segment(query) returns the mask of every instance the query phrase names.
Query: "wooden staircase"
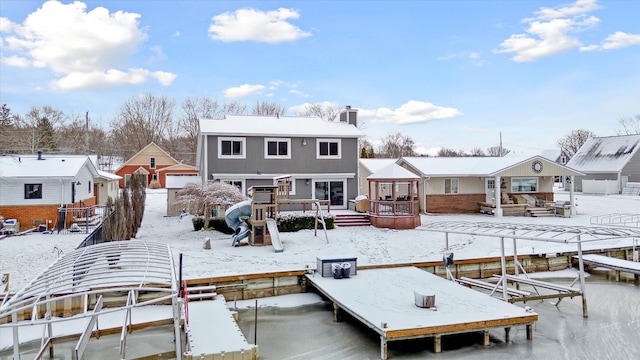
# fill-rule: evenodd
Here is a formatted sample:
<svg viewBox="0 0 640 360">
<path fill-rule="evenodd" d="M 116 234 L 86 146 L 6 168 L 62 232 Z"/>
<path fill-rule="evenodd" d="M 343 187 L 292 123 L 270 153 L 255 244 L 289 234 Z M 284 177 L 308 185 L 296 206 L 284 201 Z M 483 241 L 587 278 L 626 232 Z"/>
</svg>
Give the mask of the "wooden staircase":
<svg viewBox="0 0 640 360">
<path fill-rule="evenodd" d="M 369 226 L 371 225 L 368 214 L 354 213 L 352 214 L 336 214 L 334 221 L 334 224 L 339 227 L 356 226 Z"/>
<path fill-rule="evenodd" d="M 543 207 L 527 207 L 526 212 L 527 212 L 526 216 L 537 217 L 544 217 L 555 216 L 555 211 L 553 208 Z"/>
</svg>

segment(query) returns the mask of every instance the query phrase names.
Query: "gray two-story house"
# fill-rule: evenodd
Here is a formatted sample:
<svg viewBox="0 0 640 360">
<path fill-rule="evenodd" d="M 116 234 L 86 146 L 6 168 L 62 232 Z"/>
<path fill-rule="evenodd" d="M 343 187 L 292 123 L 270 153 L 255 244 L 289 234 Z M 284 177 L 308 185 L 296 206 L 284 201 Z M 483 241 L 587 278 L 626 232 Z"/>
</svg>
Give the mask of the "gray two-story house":
<svg viewBox="0 0 640 360">
<path fill-rule="evenodd" d="M 226 116 L 222 119 L 201 119 L 196 161 L 203 181 L 216 180 L 237 185 L 245 195 L 249 187 L 257 185 L 272 185 L 274 176 L 291 175 L 292 181 L 290 194 L 292 199 L 308 199 L 329 200 L 332 208 L 346 208 L 349 200 L 355 198 L 358 193 L 358 139 L 363 135 L 357 127 L 357 110 L 348 107 L 340 113 L 339 121 L 328 122 L 316 117 L 262 116 Z"/>
</svg>

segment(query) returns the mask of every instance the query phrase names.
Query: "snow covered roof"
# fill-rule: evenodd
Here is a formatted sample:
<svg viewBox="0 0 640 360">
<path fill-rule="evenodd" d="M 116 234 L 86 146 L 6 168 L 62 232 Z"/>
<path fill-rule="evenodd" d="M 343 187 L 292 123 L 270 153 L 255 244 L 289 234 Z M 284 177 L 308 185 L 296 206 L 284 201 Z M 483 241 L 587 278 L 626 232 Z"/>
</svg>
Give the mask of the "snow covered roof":
<svg viewBox="0 0 640 360">
<path fill-rule="evenodd" d="M 390 164 L 396 163 L 398 159 L 392 158 L 394 159 L 386 158 L 364 158 L 359 160 L 360 164 L 372 174 L 373 174 Z"/>
<path fill-rule="evenodd" d="M 577 175 L 583 175 L 574 170 L 562 165 L 558 164 L 553 161 L 540 156 L 505 156 L 503 157 L 404 157 L 399 160 L 399 163 L 404 162 L 423 176 L 441 177 L 448 176 L 494 176 L 499 173 L 531 160 L 536 159 L 543 161 L 552 163 Z"/>
<path fill-rule="evenodd" d="M 122 177 L 118 175 L 110 173 L 105 171 L 99 170 L 97 170 L 99 177 L 106 180 L 118 180 L 122 179 Z"/>
<path fill-rule="evenodd" d="M 342 122 L 327 122 L 317 117 L 263 116 L 229 115 L 222 119 L 199 119 L 200 134 L 213 135 L 240 136 L 279 136 L 304 137 L 358 138 L 364 136 L 361 131 L 354 126 L 350 124 Z"/>
<path fill-rule="evenodd" d="M 406 169 L 395 163 L 392 163 L 371 175 L 366 178 L 370 180 L 379 179 L 420 179 L 420 177 Z"/>
<path fill-rule="evenodd" d="M 593 138 L 588 139 L 566 165 L 585 173 L 597 173 L 618 172 L 622 170 L 638 151 L 640 147 L 640 135 L 628 135 L 624 136 L 617 136 Z"/>
<path fill-rule="evenodd" d="M 56 178 L 72 178 L 76 176 L 84 166 L 88 166 L 91 172 L 96 176 L 98 175 L 96 168 L 88 157 L 75 155 L 63 156 L 59 155 L 51 156 L 44 154 L 39 161 L 37 155 L 4 155 L 0 156 L 0 177 L 28 178 L 45 178 L 49 177 Z"/>
</svg>

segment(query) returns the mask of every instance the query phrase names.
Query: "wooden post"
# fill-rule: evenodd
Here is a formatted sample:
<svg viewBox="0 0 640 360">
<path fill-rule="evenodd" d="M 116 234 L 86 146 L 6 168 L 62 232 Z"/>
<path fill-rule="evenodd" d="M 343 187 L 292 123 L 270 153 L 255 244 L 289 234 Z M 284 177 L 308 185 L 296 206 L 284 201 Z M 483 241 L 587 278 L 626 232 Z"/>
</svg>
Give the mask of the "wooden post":
<svg viewBox="0 0 640 360">
<path fill-rule="evenodd" d="M 385 360 L 388 358 L 387 349 L 387 341 L 385 336 L 381 335 L 380 337 L 380 341 L 381 359 Z"/>
<path fill-rule="evenodd" d="M 620 282 L 620 271 L 618 270 L 615 271 L 615 276 L 616 282 Z"/>
<path fill-rule="evenodd" d="M 583 312 L 583 317 L 586 318 L 588 317 L 588 313 L 586 295 L 586 289 L 584 271 L 584 266 L 582 250 L 581 237 L 579 234 L 577 240 L 578 251 L 579 265 L 579 269 L 580 289 L 582 302 Z"/>
<path fill-rule="evenodd" d="M 341 316 L 340 307 L 335 303 L 333 303 L 334 313 L 334 322 L 341 322 L 342 320 Z"/>
<path fill-rule="evenodd" d="M 532 340 L 533 338 L 533 328 L 532 324 L 528 324 L 527 326 L 526 324 L 526 332 L 527 340 Z"/>
<path fill-rule="evenodd" d="M 505 330 L 505 343 L 508 343 L 510 339 L 510 332 L 511 328 L 510 327 L 506 327 Z"/>
<path fill-rule="evenodd" d="M 490 343 L 489 330 L 483 330 L 483 346 L 487 347 L 488 345 L 489 347 Z"/>
<path fill-rule="evenodd" d="M 442 351 L 441 344 L 441 335 L 435 335 L 434 338 L 434 351 L 435 353 L 439 353 Z"/>
</svg>

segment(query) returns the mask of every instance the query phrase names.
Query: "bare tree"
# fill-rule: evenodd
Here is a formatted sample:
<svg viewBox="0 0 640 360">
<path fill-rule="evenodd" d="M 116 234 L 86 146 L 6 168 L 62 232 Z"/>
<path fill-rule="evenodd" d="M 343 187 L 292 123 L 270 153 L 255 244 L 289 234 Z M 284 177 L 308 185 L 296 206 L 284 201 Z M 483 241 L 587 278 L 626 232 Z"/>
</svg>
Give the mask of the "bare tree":
<svg viewBox="0 0 640 360">
<path fill-rule="evenodd" d="M 305 106 L 305 111 L 303 116 L 312 117 L 318 117 L 325 121 L 331 122 L 335 120 L 338 116 L 340 114 L 341 108 L 334 104 L 328 103 L 315 103 L 313 104 L 309 104 Z"/>
<path fill-rule="evenodd" d="M 267 116 L 280 116 L 285 114 L 286 110 L 286 106 L 272 102 L 262 101 L 264 102 L 256 102 L 252 108 L 251 113 L 252 115 Z"/>
<path fill-rule="evenodd" d="M 384 158 L 396 158 L 404 156 L 416 156 L 415 148 L 415 144 L 413 140 L 409 136 L 405 136 L 398 132 L 394 133 L 389 133 L 385 138 L 381 139 L 381 144 L 378 149 L 379 155 Z"/>
<path fill-rule="evenodd" d="M 582 129 L 576 129 L 578 130 L 573 130 L 562 138 L 558 140 L 557 144 L 560 148 L 565 150 L 569 155 L 569 156 L 573 156 L 588 139 L 598 136 L 596 134 L 588 130 Z"/>
<path fill-rule="evenodd" d="M 179 128 L 182 139 L 181 143 L 185 146 L 186 153 L 184 157 L 186 163 L 195 164 L 195 157 L 197 150 L 197 138 L 199 131 L 199 123 L 200 119 L 219 119 L 226 115 L 240 115 L 246 113 L 246 106 L 236 102 L 226 103 L 220 105 L 217 101 L 207 97 L 197 97 L 193 98 L 187 97 L 182 104 L 183 115 L 179 121 Z"/>
<path fill-rule="evenodd" d="M 0 114 L 0 153 L 3 154 L 16 153 L 16 143 L 15 134 L 17 130 L 15 118 L 15 115 L 12 114 L 10 109 L 5 103 L 2 107 Z"/>
<path fill-rule="evenodd" d="M 175 106 L 175 102 L 165 96 L 158 96 L 148 93 L 141 96 L 129 98 L 126 103 L 121 106 L 117 115 L 111 122 L 111 130 L 115 143 L 120 145 L 120 156 L 126 159 L 133 155 L 151 142 L 162 144 L 163 140 L 169 138 L 174 132 L 173 114 Z"/>
<path fill-rule="evenodd" d="M 494 157 L 501 157 L 505 156 L 510 153 L 511 153 L 511 150 L 506 148 L 502 146 L 493 146 L 488 148 L 487 149 L 487 156 Z"/>
<path fill-rule="evenodd" d="M 459 157 L 464 156 L 464 152 L 460 151 L 457 151 L 453 149 L 447 148 L 440 148 L 437 153 L 436 156 L 441 157 Z"/>
<path fill-rule="evenodd" d="M 484 157 L 486 156 L 485 152 L 480 148 L 476 147 L 471 150 L 471 154 L 469 154 L 473 157 Z"/>
<path fill-rule="evenodd" d="M 57 129 L 63 122 L 64 118 L 64 114 L 61 110 L 55 109 L 50 106 L 36 107 L 34 105 L 24 117 L 14 116 L 15 128 L 12 134 L 15 138 L 16 152 L 27 152 L 34 153 L 39 149 L 50 152 L 55 152 L 58 147 L 58 143 L 59 133 Z"/>
<path fill-rule="evenodd" d="M 635 116 L 631 117 L 624 117 L 618 120 L 622 130 L 617 131 L 618 135 L 629 135 L 640 134 L 640 114 L 636 114 Z"/>
</svg>

